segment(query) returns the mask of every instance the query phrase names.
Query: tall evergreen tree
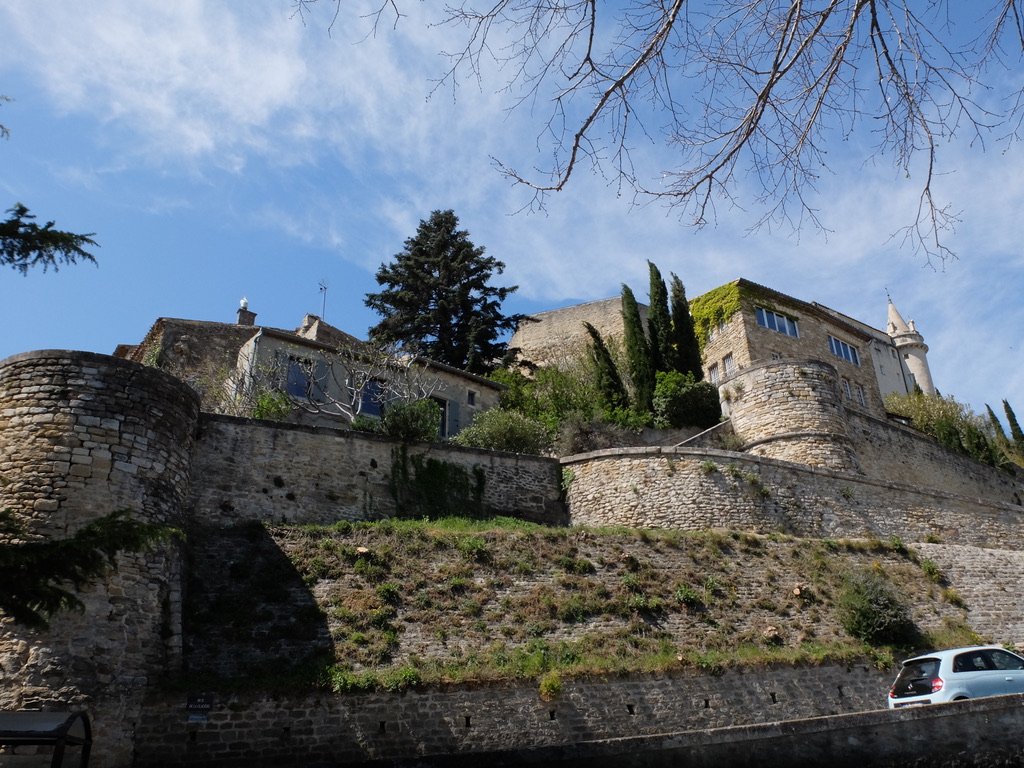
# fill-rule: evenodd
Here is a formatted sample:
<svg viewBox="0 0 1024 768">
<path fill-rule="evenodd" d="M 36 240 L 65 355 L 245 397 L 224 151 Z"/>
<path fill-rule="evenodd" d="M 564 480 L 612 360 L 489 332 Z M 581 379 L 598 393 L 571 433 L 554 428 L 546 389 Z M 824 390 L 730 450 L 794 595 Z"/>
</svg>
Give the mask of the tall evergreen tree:
<svg viewBox="0 0 1024 768">
<path fill-rule="evenodd" d="M 1002 425 L 994 412 L 990 406 L 986 404 L 986 410 L 991 425 L 998 439 L 1004 442 L 1009 442 L 1008 438 Z"/>
<path fill-rule="evenodd" d="M 609 351 L 602 337 L 595 327 L 586 321 L 584 325 L 593 342 L 591 348 L 591 359 L 594 367 L 597 389 L 603 399 L 605 407 L 611 410 L 629 408 L 629 399 L 624 385 Z"/>
<path fill-rule="evenodd" d="M 671 327 L 671 321 L 669 313 L 668 294 L 664 279 L 655 264 L 648 260 L 649 270 L 649 281 L 648 334 L 651 362 L 655 371 L 669 370 L 669 360 L 672 356 Z"/>
<path fill-rule="evenodd" d="M 395 255 L 392 264 L 382 264 L 375 275 L 382 291 L 366 295 L 365 304 L 384 318 L 369 330 L 370 340 L 376 343 L 397 344 L 411 352 L 475 373 L 487 373 L 495 367 L 507 351 L 507 343 L 498 340 L 504 332 L 513 330 L 526 316 L 502 314 L 500 303 L 518 287 L 495 287 L 489 284 L 493 274 L 503 272 L 505 263 L 484 254 L 485 248 L 474 246 L 465 230 L 458 230 L 458 219 L 452 210 L 433 211 L 429 219 L 420 223 L 416 234 L 405 241 L 403 251 Z"/>
<path fill-rule="evenodd" d="M 1018 449 L 1024 449 L 1024 432 L 1018 422 L 1014 412 L 1009 403 L 1005 398 L 1002 402 L 1007 418 L 1010 429 L 1010 433 L 1014 443 Z"/>
<path fill-rule="evenodd" d="M 645 413 L 652 411 L 656 372 L 652 362 L 650 346 L 647 340 L 635 297 L 628 285 L 622 284 L 622 311 L 624 326 L 624 339 L 630 375 L 634 392 L 634 406 L 638 412 Z"/>
<path fill-rule="evenodd" d="M 671 345 L 674 353 L 670 370 L 674 370 L 684 373 L 692 373 L 697 382 L 704 378 L 701 354 L 683 283 L 673 272 L 670 287 L 672 323 Z"/>
</svg>

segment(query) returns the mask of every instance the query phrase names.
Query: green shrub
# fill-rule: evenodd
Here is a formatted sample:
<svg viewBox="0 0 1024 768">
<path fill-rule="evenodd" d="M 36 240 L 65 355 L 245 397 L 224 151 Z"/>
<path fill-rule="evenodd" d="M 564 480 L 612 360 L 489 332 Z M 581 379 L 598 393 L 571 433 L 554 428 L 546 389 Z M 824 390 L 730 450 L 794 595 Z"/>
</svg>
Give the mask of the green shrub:
<svg viewBox="0 0 1024 768">
<path fill-rule="evenodd" d="M 381 430 L 381 423 L 380 419 L 362 414 L 358 414 L 353 419 L 351 423 L 351 429 L 355 431 L 371 433 L 379 433 Z"/>
<path fill-rule="evenodd" d="M 721 417 L 721 410 L 717 387 L 705 381 L 697 381 L 692 373 L 685 374 L 675 371 L 657 373 L 653 402 L 656 425 L 662 427 L 710 427 L 718 423 Z"/>
<path fill-rule="evenodd" d="M 523 454 L 541 455 L 549 449 L 551 444 L 551 435 L 542 422 L 514 411 L 494 409 L 477 414 L 471 425 L 454 436 L 451 441 L 454 445 Z"/>
<path fill-rule="evenodd" d="M 864 571 L 848 576 L 838 600 L 839 617 L 843 628 L 853 636 L 870 644 L 910 645 L 917 635 L 908 607 L 899 597 L 888 580 L 880 572 Z"/>
<path fill-rule="evenodd" d="M 434 442 L 439 439 L 442 413 L 440 406 L 428 397 L 407 403 L 400 403 L 388 406 L 380 420 L 380 432 L 388 437 L 405 443 Z"/>
<path fill-rule="evenodd" d="M 293 404 L 287 395 L 279 390 L 267 390 L 258 395 L 252 408 L 251 418 L 270 420 L 285 420 L 293 410 Z"/>
</svg>

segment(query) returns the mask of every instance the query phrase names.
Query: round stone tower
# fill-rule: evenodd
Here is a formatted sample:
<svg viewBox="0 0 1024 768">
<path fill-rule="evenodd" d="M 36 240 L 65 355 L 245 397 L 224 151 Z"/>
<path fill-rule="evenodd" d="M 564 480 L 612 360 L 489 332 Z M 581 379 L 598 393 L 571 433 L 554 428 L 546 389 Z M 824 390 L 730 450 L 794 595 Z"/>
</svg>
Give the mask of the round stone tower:
<svg viewBox="0 0 1024 768">
<path fill-rule="evenodd" d="M 828 363 L 816 360 L 774 361 L 745 368 L 722 384 L 720 390 L 729 401 L 730 416 L 734 432 L 744 443 L 743 450 L 751 454 L 837 470 L 860 472 L 859 464 L 848 433 L 836 369 Z"/>
<path fill-rule="evenodd" d="M 142 521 L 182 526 L 200 402 L 192 390 L 164 372 L 122 359 L 84 352 L 38 351 L 0 360 L 0 508 L 12 513 L 21 530 L 16 537 L 26 541 L 67 538 L 91 522 L 114 511 L 127 510 Z M 118 554 L 115 569 L 78 593 L 84 611 L 63 611 L 51 617 L 49 629 L 33 630 L 0 616 L 0 709 L 88 710 L 94 725 L 94 765 L 103 766 L 131 765 L 131 736 L 148 679 L 181 664 L 181 564 L 178 545 L 171 540 L 145 552 Z"/>
<path fill-rule="evenodd" d="M 916 329 L 913 319 L 907 324 L 889 297 L 888 304 L 888 313 L 887 332 L 905 363 L 908 370 L 913 376 L 916 383 L 925 394 L 934 395 L 935 391 L 927 359 L 928 346 L 924 342 L 922 334 Z"/>
</svg>

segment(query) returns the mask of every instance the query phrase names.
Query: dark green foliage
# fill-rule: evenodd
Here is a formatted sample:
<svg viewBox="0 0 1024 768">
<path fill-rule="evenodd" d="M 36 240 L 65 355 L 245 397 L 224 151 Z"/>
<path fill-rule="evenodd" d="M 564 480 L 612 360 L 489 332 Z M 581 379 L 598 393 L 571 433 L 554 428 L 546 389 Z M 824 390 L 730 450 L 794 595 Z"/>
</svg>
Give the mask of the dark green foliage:
<svg viewBox="0 0 1024 768">
<path fill-rule="evenodd" d="M 885 406 L 889 412 L 912 419 L 915 428 L 930 436 L 948 449 L 968 456 L 980 462 L 994 466 L 998 464 L 997 452 L 983 430 L 984 422 L 966 406 L 957 402 L 952 396 L 930 395 L 917 392 L 909 395 L 888 394 L 885 399 Z"/>
<path fill-rule="evenodd" d="M 515 411 L 540 422 L 551 432 L 556 431 L 561 424 L 573 414 L 582 413 L 589 415 L 597 411 L 597 395 L 589 366 L 580 364 L 570 367 L 551 366 L 537 369 L 531 379 L 516 370 L 500 369 L 491 374 L 491 378 L 506 387 L 501 396 L 500 405 L 503 410 Z"/>
<path fill-rule="evenodd" d="M 583 323 L 592 340 L 591 353 L 598 394 L 605 409 L 609 411 L 620 409 L 625 409 L 629 407 L 629 399 L 624 385 L 609 351 L 598 331 L 590 323 Z"/>
<path fill-rule="evenodd" d="M 703 379 L 702 357 L 684 287 L 681 281 L 676 275 L 672 273 L 670 290 L 672 323 L 670 345 L 673 351 L 672 359 L 666 361 L 665 370 L 674 370 L 683 373 L 692 373 L 697 382 Z"/>
<path fill-rule="evenodd" d="M 664 280 L 655 264 L 648 260 L 649 276 L 648 335 L 651 361 L 655 371 L 668 370 L 669 361 L 675 356 L 672 347 L 672 323 L 669 313 L 668 294 Z"/>
<path fill-rule="evenodd" d="M 471 425 L 452 438 L 450 442 L 460 446 L 524 454 L 541 455 L 551 446 L 551 436 L 544 424 L 519 412 L 495 409 L 478 414 Z"/>
<path fill-rule="evenodd" d="M 377 344 L 397 344 L 408 350 L 455 367 L 477 373 L 487 373 L 505 356 L 507 345 L 497 340 L 503 332 L 512 330 L 525 318 L 521 315 L 506 316 L 500 311 L 501 302 L 518 287 L 495 287 L 489 284 L 493 274 L 504 272 L 504 263 L 484 254 L 484 248 L 475 246 L 469 239 L 467 231 L 458 229 L 458 219 L 452 210 L 433 212 L 428 220 L 420 222 L 416 235 L 406 240 L 402 252 L 394 256 L 393 263 L 380 265 L 375 278 L 383 290 L 366 295 L 365 304 L 382 316 L 383 320 L 369 330 L 370 339 Z"/>
<path fill-rule="evenodd" d="M 632 381 L 634 398 L 634 407 L 638 412 L 651 412 L 656 370 L 652 362 L 651 349 L 646 336 L 635 297 L 630 288 L 623 283 L 622 290 L 622 311 L 624 327 L 624 339 L 630 376 Z"/>
<path fill-rule="evenodd" d="M 418 454 L 410 456 L 404 445 L 393 451 L 390 483 L 392 495 L 396 503 L 398 517 L 418 519 L 435 519 L 452 516 L 479 518 L 484 516 L 483 497 L 485 486 L 485 474 L 479 467 L 474 467 L 472 473 L 459 465 Z"/>
<path fill-rule="evenodd" d="M 696 380 L 692 373 L 673 372 L 657 372 L 653 402 L 656 425 L 663 427 L 674 427 L 693 426 L 706 428 L 718 423 L 721 418 L 721 408 L 717 388 L 707 382 Z"/>
<path fill-rule="evenodd" d="M 15 540 L 0 545 L 0 612 L 27 626 L 45 628 L 51 615 L 62 609 L 82 610 L 84 606 L 75 593 L 116 565 L 115 557 L 119 552 L 144 550 L 173 534 L 176 529 L 133 519 L 128 511 L 122 510 L 111 513 L 92 522 L 67 539 L 34 541 L 19 541 L 25 530 L 9 511 L 0 511 L 0 538 Z"/>
<path fill-rule="evenodd" d="M 41 226 L 35 222 L 35 218 L 23 204 L 17 203 L 7 211 L 8 218 L 0 222 L 0 265 L 10 266 L 24 274 L 32 267 L 42 267 L 43 272 L 52 267 L 56 272 L 60 265 L 74 264 L 80 260 L 95 263 L 95 257 L 85 249 L 97 246 L 91 234 L 81 235 L 55 229 L 53 220 Z"/>
<path fill-rule="evenodd" d="M 1010 434 L 1015 445 L 1019 449 L 1024 449 L 1024 434 L 1012 408 L 1007 400 L 1003 399 L 1002 403 L 1008 422 L 1010 429 Z"/>
<path fill-rule="evenodd" d="M 856 638 L 872 644 L 910 645 L 915 640 L 917 633 L 908 607 L 897 594 L 888 580 L 878 573 L 864 571 L 852 574 L 847 578 L 839 597 L 838 608 L 841 623 L 844 629 Z"/>
<path fill-rule="evenodd" d="M 990 406 L 986 403 L 986 410 L 989 420 L 989 422 L 997 438 L 1004 442 L 1008 441 L 1008 438 L 1002 425 L 999 421 L 998 418 Z"/>
<path fill-rule="evenodd" d="M 439 439 L 442 413 L 440 406 L 428 397 L 413 402 L 393 404 L 385 410 L 380 420 L 380 433 L 390 438 L 406 443 L 435 442 Z"/>
</svg>

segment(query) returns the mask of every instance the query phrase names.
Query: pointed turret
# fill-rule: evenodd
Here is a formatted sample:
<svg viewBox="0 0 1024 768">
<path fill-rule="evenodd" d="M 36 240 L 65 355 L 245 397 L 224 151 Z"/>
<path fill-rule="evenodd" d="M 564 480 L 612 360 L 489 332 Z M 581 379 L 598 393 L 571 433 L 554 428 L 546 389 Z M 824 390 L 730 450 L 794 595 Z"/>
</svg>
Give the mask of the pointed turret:
<svg viewBox="0 0 1024 768">
<path fill-rule="evenodd" d="M 935 391 L 927 359 L 928 346 L 924 342 L 922 334 L 918 331 L 913 319 L 907 324 L 889 296 L 888 303 L 888 315 L 887 332 L 918 387 L 926 394 L 934 395 Z"/>
</svg>

